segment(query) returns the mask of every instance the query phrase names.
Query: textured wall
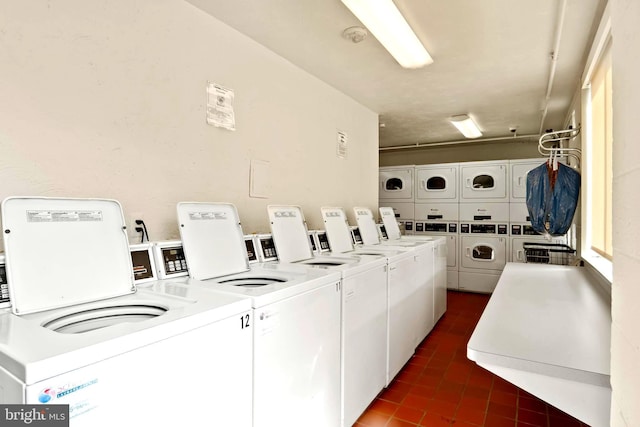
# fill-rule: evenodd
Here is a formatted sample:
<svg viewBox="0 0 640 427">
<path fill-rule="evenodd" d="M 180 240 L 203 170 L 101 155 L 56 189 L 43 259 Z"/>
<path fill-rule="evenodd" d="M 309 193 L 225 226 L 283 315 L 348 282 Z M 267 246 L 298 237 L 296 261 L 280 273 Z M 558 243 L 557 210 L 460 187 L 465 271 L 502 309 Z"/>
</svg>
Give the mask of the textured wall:
<svg viewBox="0 0 640 427">
<path fill-rule="evenodd" d="M 613 151 L 613 246 L 614 252 L 612 302 L 612 386 L 613 392 L 611 425 L 617 427 L 634 427 L 640 425 L 640 341 L 640 284 L 638 280 L 640 269 L 640 225 L 638 221 L 640 209 L 640 201 L 638 197 L 638 183 L 640 179 L 640 145 L 638 141 L 638 112 L 640 108 L 640 87 L 637 82 L 640 71 L 640 58 L 637 53 L 640 45 L 640 3 L 636 0 L 609 0 L 612 7 L 613 111 L 614 140 Z"/>
<path fill-rule="evenodd" d="M 237 204 L 245 232 L 268 231 L 267 203 L 302 204 L 311 226 L 321 226 L 320 205 L 340 205 L 348 208 L 355 205 L 377 206 L 378 131 L 376 114 L 190 4 L 179 0 L 142 0 L 107 2 L 64 0 L 26 2 L 11 0 L 0 3 L 0 150 L 0 198 L 12 195 L 115 198 L 123 203 L 127 221 L 142 215 L 154 241 L 178 237 L 174 208 L 178 201 L 223 201 Z M 231 132 L 205 124 L 205 88 L 208 80 L 235 89 L 236 132 Z M 249 166 L 252 158 L 270 162 L 270 199 L 249 198 Z M 336 130 L 348 132 L 348 158 L 342 159 L 336 156 Z"/>
</svg>

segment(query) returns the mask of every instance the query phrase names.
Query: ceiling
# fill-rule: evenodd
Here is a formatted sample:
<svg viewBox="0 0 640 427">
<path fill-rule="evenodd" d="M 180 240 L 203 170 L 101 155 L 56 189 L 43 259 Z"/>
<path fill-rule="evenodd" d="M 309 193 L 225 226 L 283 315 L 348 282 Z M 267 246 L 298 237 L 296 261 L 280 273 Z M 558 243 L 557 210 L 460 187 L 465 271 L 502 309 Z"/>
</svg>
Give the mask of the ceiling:
<svg viewBox="0 0 640 427">
<path fill-rule="evenodd" d="M 419 69 L 403 69 L 371 34 L 358 44 L 341 36 L 344 29 L 361 24 L 339 0 L 188 0 L 194 5 L 273 51 L 379 114 L 380 126 L 380 148 L 454 141 L 464 139 L 447 119 L 452 115 L 469 114 L 483 131 L 483 139 L 536 135 L 547 129 L 561 129 L 569 106 L 576 91 L 594 32 L 606 0 L 394 0 L 396 4 L 429 52 L 435 63 Z"/>
</svg>

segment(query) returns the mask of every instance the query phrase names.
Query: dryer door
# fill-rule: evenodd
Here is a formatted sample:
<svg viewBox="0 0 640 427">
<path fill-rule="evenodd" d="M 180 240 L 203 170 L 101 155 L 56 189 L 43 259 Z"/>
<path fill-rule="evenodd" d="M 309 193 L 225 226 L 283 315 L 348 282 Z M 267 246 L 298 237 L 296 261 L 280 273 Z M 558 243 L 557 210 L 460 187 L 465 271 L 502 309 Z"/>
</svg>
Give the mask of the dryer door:
<svg viewBox="0 0 640 427">
<path fill-rule="evenodd" d="M 460 169 L 461 183 L 461 195 L 463 200 L 480 201 L 480 200 L 491 201 L 496 201 L 507 200 L 508 196 L 507 189 L 507 168 L 505 163 L 494 163 L 485 164 L 477 163 L 461 165 Z"/>
<path fill-rule="evenodd" d="M 380 185 L 379 192 L 379 200 L 404 201 L 412 202 L 414 200 L 413 191 L 413 181 L 414 171 L 413 167 L 405 167 L 403 168 L 380 168 L 379 175 L 379 181 Z"/>
<path fill-rule="evenodd" d="M 543 163 L 544 163 L 545 159 L 537 159 L 530 162 L 514 163 L 511 164 L 511 191 L 510 202 L 525 202 L 526 198 L 526 180 L 528 172 Z"/>
<path fill-rule="evenodd" d="M 461 263 L 462 267 L 475 269 L 499 271 L 503 269 L 506 263 L 507 250 L 506 246 L 506 238 L 491 236 L 462 236 L 461 246 L 462 250 Z"/>
<path fill-rule="evenodd" d="M 428 201 L 432 200 L 437 201 L 446 201 L 453 202 L 458 200 L 457 184 L 458 164 L 452 165 L 416 167 L 416 201 Z"/>
</svg>

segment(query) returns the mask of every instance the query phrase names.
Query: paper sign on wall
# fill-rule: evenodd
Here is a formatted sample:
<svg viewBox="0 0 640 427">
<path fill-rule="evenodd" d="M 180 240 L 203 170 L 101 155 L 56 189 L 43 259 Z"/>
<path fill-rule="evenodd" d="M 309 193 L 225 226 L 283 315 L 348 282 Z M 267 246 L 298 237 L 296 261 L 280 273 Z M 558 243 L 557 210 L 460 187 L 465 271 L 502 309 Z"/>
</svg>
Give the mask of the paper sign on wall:
<svg viewBox="0 0 640 427">
<path fill-rule="evenodd" d="M 337 131 L 337 140 L 336 153 L 337 157 L 342 158 L 346 158 L 347 154 L 347 145 L 348 137 L 346 133 L 346 132 L 341 131 Z"/>
<path fill-rule="evenodd" d="M 207 88 L 207 124 L 233 131 L 235 130 L 235 119 L 233 106 L 234 100 L 234 91 L 214 83 L 208 81 Z"/>
</svg>

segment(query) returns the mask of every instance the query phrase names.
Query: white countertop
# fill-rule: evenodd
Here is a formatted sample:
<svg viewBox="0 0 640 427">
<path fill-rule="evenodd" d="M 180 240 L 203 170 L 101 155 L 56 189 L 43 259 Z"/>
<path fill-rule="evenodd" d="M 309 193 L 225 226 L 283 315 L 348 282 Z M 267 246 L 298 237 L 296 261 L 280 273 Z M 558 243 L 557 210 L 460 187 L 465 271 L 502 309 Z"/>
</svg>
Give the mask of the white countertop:
<svg viewBox="0 0 640 427">
<path fill-rule="evenodd" d="M 503 377 L 511 375 L 519 381 L 517 385 L 525 389 L 531 383 L 534 393 L 545 400 L 546 389 L 540 378 L 549 378 L 548 387 L 560 381 L 573 382 L 573 386 L 610 390 L 611 297 L 583 267 L 508 263 L 503 272 L 487 306 L 472 335 L 467 347 L 468 358 Z M 549 395 L 556 395 L 560 390 L 549 390 Z"/>
</svg>

